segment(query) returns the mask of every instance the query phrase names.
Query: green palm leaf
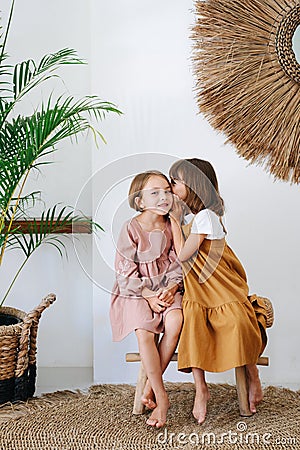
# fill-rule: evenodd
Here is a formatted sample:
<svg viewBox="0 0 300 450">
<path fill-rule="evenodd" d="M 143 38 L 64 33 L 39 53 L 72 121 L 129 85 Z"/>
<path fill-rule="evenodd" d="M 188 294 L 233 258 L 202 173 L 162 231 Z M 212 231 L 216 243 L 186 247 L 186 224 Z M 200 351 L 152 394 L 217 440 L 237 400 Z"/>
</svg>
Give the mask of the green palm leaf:
<svg viewBox="0 0 300 450">
<path fill-rule="evenodd" d="M 16 65 L 13 74 L 13 92 L 14 100 L 18 100 L 36 86 L 50 78 L 58 75 L 52 73 L 59 67 L 66 64 L 85 64 L 78 57 L 74 49 L 65 48 L 55 53 L 44 56 L 38 65 L 31 59 L 22 62 Z"/>
<path fill-rule="evenodd" d="M 5 33 L 0 35 L 0 209 L 0 267 L 6 250 L 21 249 L 24 254 L 24 259 L 17 271 L 3 299 L 5 299 L 18 275 L 34 251 L 43 244 L 53 245 L 62 256 L 66 250 L 63 237 L 64 227 L 84 221 L 94 230 L 102 228 L 82 215 L 77 215 L 71 208 L 55 206 L 43 212 L 39 219 L 30 219 L 30 209 L 40 197 L 39 190 L 24 196 L 25 186 L 29 175 L 34 170 L 40 170 L 41 165 L 50 164 L 46 157 L 57 149 L 62 140 L 68 138 L 76 138 L 78 134 L 91 131 L 95 137 L 99 136 L 105 142 L 104 138 L 100 132 L 94 128 L 92 122 L 103 120 L 107 113 L 122 114 L 113 103 L 103 101 L 97 97 L 89 96 L 77 99 L 71 96 L 62 96 L 56 99 L 52 95 L 45 101 L 41 101 L 38 107 L 28 116 L 16 113 L 16 105 L 21 112 L 22 99 L 34 89 L 49 78 L 58 77 L 57 71 L 61 66 L 69 64 L 84 64 L 73 49 L 65 48 L 51 54 L 45 55 L 37 64 L 32 58 L 9 67 L 5 50 L 15 2 L 12 0 L 8 23 Z"/>
<path fill-rule="evenodd" d="M 34 191 L 18 199 L 13 197 L 5 219 L 6 221 L 17 220 L 24 220 L 24 218 L 30 218 L 29 213 L 30 209 L 36 205 L 37 201 L 41 201 L 41 191 Z"/>
<path fill-rule="evenodd" d="M 12 197 L 20 182 L 27 172 L 33 168 L 48 162 L 45 161 L 41 162 L 40 158 L 54 151 L 56 145 L 64 139 L 85 131 L 92 128 L 87 116 L 95 116 L 98 120 L 104 118 L 107 112 L 122 113 L 111 103 L 102 101 L 98 98 L 89 96 L 77 101 L 72 97 L 68 97 L 63 100 L 61 96 L 51 108 L 51 97 L 46 105 L 42 105 L 41 111 L 37 112 L 30 116 L 26 117 L 19 116 L 10 122 L 6 121 L 0 131 L 0 205 L 3 210 L 6 201 Z"/>
</svg>

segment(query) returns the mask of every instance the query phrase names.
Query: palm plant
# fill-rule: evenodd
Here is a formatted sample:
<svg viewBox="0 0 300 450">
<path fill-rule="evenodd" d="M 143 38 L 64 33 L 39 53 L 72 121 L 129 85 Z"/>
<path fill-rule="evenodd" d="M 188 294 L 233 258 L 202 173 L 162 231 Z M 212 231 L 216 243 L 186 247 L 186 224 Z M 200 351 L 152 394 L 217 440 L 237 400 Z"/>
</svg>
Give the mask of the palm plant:
<svg viewBox="0 0 300 450">
<path fill-rule="evenodd" d="M 52 54 L 46 55 L 37 63 L 31 59 L 12 66 L 8 64 L 8 56 L 5 51 L 15 0 L 13 0 L 6 30 L 0 34 L 0 208 L 1 212 L 0 223 L 0 266 L 2 265 L 5 251 L 9 249 L 21 249 L 24 257 L 0 304 L 2 305 L 18 275 L 34 251 L 44 243 L 54 245 L 61 254 L 64 247 L 63 239 L 56 234 L 75 222 L 88 222 L 92 228 L 100 226 L 80 214 L 75 214 L 73 209 L 56 205 L 42 213 L 39 220 L 30 220 L 28 212 L 39 196 L 40 192 L 25 193 L 25 186 L 31 172 L 50 162 L 45 157 L 55 151 L 62 140 L 90 130 L 104 140 L 103 136 L 92 127 L 92 120 L 101 121 L 107 112 L 121 114 L 114 104 L 102 101 L 96 96 L 87 96 L 78 100 L 71 96 L 61 96 L 54 100 L 52 95 L 29 115 L 16 114 L 16 106 L 20 111 L 20 103 L 35 88 L 51 78 L 57 77 L 57 69 L 64 65 L 84 64 L 73 49 L 66 48 Z M 18 223 L 22 219 L 23 223 L 22 228 Z"/>
</svg>

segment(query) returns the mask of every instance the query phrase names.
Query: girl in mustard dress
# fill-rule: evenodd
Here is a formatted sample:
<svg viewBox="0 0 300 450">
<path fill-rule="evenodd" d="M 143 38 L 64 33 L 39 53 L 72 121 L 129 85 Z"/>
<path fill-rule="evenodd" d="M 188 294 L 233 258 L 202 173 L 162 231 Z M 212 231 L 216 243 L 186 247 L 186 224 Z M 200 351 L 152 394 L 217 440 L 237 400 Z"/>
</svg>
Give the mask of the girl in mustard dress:
<svg viewBox="0 0 300 450">
<path fill-rule="evenodd" d="M 254 295 L 249 297 L 246 275 L 243 266 L 225 240 L 226 232 L 221 219 L 224 213 L 224 204 L 219 192 L 215 171 L 209 162 L 194 158 L 175 162 L 170 170 L 170 174 L 173 192 L 177 198 L 170 214 L 175 249 L 183 267 L 184 283 L 183 311 L 184 321 L 178 348 L 178 369 L 187 372 L 192 371 L 196 389 L 193 414 L 199 424 L 205 421 L 206 405 L 209 398 L 209 393 L 205 378 L 205 371 L 220 372 L 239 366 L 246 366 L 249 389 L 249 402 L 251 411 L 256 413 L 256 406 L 262 399 L 262 391 L 256 363 L 266 344 L 266 308 L 263 302 Z M 195 215 L 189 224 L 180 227 L 183 211 L 188 209 Z"/>
<path fill-rule="evenodd" d="M 177 345 L 182 323 L 182 296 L 181 292 L 182 282 L 182 270 L 174 249 L 170 221 L 167 215 L 173 204 L 173 196 L 170 183 L 166 176 L 157 171 L 150 171 L 136 175 L 132 182 L 129 191 L 129 205 L 140 213 L 128 221 L 123 225 L 118 241 L 115 262 L 116 279 L 111 298 L 110 317 L 113 337 L 113 341 L 120 341 L 131 332 L 135 331 L 137 337 L 142 363 L 146 372 L 148 380 L 141 401 L 153 411 L 146 423 L 153 427 L 160 428 L 165 424 L 167 412 L 169 405 L 168 397 L 163 384 L 162 374 L 168 365 Z M 157 348 L 154 337 L 160 333 L 164 333 Z"/>
</svg>

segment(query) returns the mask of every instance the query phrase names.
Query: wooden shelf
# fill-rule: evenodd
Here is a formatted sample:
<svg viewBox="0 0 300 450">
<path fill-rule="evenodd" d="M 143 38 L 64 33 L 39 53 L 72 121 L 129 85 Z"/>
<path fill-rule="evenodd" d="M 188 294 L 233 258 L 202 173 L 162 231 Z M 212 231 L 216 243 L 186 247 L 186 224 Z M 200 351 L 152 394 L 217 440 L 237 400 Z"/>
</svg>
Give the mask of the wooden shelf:
<svg viewBox="0 0 300 450">
<path fill-rule="evenodd" d="M 60 228 L 54 233 L 52 234 L 90 234 L 92 233 L 92 229 L 91 224 L 87 221 L 83 221 L 79 223 L 70 224 Z M 21 220 L 17 220 L 12 223 L 12 225 L 11 229 L 19 228 L 18 229 L 23 232 L 22 233 L 26 234 L 26 231 L 30 230 L 33 226 L 34 222 L 33 220 L 29 220 L 25 221 Z M 40 220 L 34 220 L 38 227 L 39 227 L 41 222 Z"/>
</svg>

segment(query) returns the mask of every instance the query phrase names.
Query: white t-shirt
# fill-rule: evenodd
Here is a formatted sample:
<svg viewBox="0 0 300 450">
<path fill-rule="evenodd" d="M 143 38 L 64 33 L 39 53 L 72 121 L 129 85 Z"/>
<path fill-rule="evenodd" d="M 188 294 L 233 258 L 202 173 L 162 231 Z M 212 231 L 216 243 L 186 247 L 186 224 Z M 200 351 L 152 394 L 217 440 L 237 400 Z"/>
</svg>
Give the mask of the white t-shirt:
<svg viewBox="0 0 300 450">
<path fill-rule="evenodd" d="M 208 209 L 204 209 L 195 215 L 194 218 L 191 229 L 191 233 L 196 234 L 207 234 L 206 239 L 213 240 L 218 239 L 222 239 L 226 236 L 224 231 L 218 215 L 212 211 Z"/>
</svg>

